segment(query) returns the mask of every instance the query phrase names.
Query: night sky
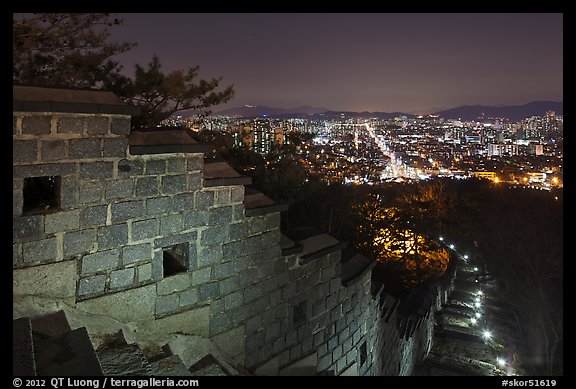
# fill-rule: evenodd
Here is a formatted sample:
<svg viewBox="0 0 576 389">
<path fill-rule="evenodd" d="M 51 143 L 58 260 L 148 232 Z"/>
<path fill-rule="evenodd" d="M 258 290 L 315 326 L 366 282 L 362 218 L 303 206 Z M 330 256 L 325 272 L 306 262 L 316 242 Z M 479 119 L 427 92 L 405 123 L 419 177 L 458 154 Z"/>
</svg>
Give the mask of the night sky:
<svg viewBox="0 0 576 389">
<path fill-rule="evenodd" d="M 223 85 L 235 84 L 236 95 L 233 101 L 215 110 L 248 104 L 289 108 L 301 105 L 323 106 L 334 110 L 404 112 L 425 113 L 466 104 L 521 104 L 536 100 L 562 101 L 563 71 L 563 15 L 558 14 L 313 14 L 117 14 L 125 20 L 124 26 L 112 28 L 112 40 L 136 42 L 138 46 L 118 58 L 130 74 L 135 63 L 146 64 L 154 53 L 160 57 L 166 70 L 182 69 L 195 65 L 200 65 L 200 76 L 204 78 L 223 76 Z"/>
</svg>

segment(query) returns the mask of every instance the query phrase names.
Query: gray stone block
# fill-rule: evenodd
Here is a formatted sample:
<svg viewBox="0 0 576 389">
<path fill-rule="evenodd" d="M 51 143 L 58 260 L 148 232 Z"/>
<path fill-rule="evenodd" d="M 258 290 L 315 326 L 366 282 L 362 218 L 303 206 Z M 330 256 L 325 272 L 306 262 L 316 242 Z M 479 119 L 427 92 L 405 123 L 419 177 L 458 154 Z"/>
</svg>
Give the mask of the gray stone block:
<svg viewBox="0 0 576 389">
<path fill-rule="evenodd" d="M 159 235 L 159 228 L 160 222 L 156 219 L 149 219 L 145 220 L 137 221 L 132 222 L 131 227 L 131 241 L 137 241 L 144 240 L 153 238 Z"/>
<path fill-rule="evenodd" d="M 158 296 L 156 300 L 155 312 L 157 316 L 161 316 L 178 311 L 180 307 L 178 294 L 174 293 L 175 294 L 166 295 L 162 296 Z"/>
<path fill-rule="evenodd" d="M 244 196 L 245 190 L 244 186 L 236 186 L 232 188 L 231 187 L 230 200 L 233 203 L 239 202 L 243 202 L 244 200 Z"/>
<path fill-rule="evenodd" d="M 50 176 L 61 176 L 73 174 L 76 172 L 76 163 L 48 163 L 46 164 L 31 165 L 19 166 L 13 166 L 13 178 L 35 177 Z"/>
<path fill-rule="evenodd" d="M 101 251 L 91 254 L 85 255 L 82 259 L 82 264 L 81 268 L 82 274 L 85 274 L 97 272 L 105 270 L 111 270 L 117 268 L 120 262 L 120 249 L 115 249 L 113 250 Z"/>
<path fill-rule="evenodd" d="M 189 211 L 184 213 L 183 227 L 185 230 L 195 228 L 206 226 L 208 223 L 208 211 Z"/>
<path fill-rule="evenodd" d="M 215 206 L 222 206 L 229 205 L 230 203 L 230 188 L 218 188 L 216 192 L 215 202 Z"/>
<path fill-rule="evenodd" d="M 80 222 L 82 227 L 90 227 L 94 226 L 103 225 L 106 223 L 107 213 L 107 205 L 99 205 L 97 206 L 93 206 L 87 207 L 81 210 L 80 218 Z"/>
<path fill-rule="evenodd" d="M 13 244 L 13 251 L 12 249 L 13 257 L 13 266 L 16 266 L 17 262 L 21 262 L 22 256 L 21 248 L 21 244 L 17 243 L 19 244 Z"/>
<path fill-rule="evenodd" d="M 131 219 L 138 218 L 143 216 L 144 208 L 144 202 L 141 200 L 135 200 L 131 201 L 128 201 L 112 204 L 111 208 L 112 216 L 112 223 L 122 222 Z"/>
<path fill-rule="evenodd" d="M 206 246 L 221 245 L 227 240 L 227 226 L 221 226 L 219 227 L 210 227 L 206 229 L 200 231 L 200 242 L 202 246 Z"/>
<path fill-rule="evenodd" d="M 106 281 L 107 277 L 104 275 L 98 275 L 94 276 L 83 278 L 79 280 L 78 289 L 78 296 L 84 296 L 103 292 L 106 285 Z"/>
<path fill-rule="evenodd" d="M 193 305 L 197 303 L 198 301 L 198 290 L 195 288 L 191 288 L 181 292 L 179 295 L 179 302 L 180 306 L 184 307 Z"/>
<path fill-rule="evenodd" d="M 111 138 L 113 139 L 106 138 L 104 140 L 102 154 L 103 152 L 103 157 L 114 157 L 125 158 L 127 154 L 128 142 L 127 138 Z"/>
<path fill-rule="evenodd" d="M 63 117 L 59 118 L 57 126 L 57 133 L 77 134 L 81 134 L 85 133 L 86 129 L 86 118 L 81 116 L 77 116 L 73 117 Z"/>
<path fill-rule="evenodd" d="M 80 162 L 80 178 L 83 179 L 93 180 L 105 178 L 112 178 L 113 172 L 113 162 Z"/>
<path fill-rule="evenodd" d="M 219 285 L 221 293 L 224 295 L 240 290 L 241 287 L 239 281 L 238 277 L 231 277 L 220 281 Z"/>
<path fill-rule="evenodd" d="M 172 194 L 181 193 L 186 190 L 186 177 L 183 175 L 170 175 L 161 177 L 161 189 L 163 194 Z"/>
<path fill-rule="evenodd" d="M 29 242 L 23 244 L 23 258 L 25 263 L 30 262 L 44 262 L 53 261 L 56 259 L 57 249 L 57 241 L 55 237 L 37 241 Z"/>
<path fill-rule="evenodd" d="M 234 221 L 244 221 L 245 219 L 245 211 L 244 204 L 238 204 L 233 206 L 234 211 L 233 214 Z"/>
<path fill-rule="evenodd" d="M 205 268 L 199 269 L 192 272 L 192 281 L 191 285 L 194 286 L 207 283 L 211 281 L 211 275 L 212 271 L 211 267 L 207 267 Z"/>
<path fill-rule="evenodd" d="M 300 358 L 302 355 L 302 346 L 299 344 L 296 345 L 290 349 L 290 360 L 295 360 L 300 359 Z"/>
<path fill-rule="evenodd" d="M 81 204 L 87 204 L 96 203 L 101 201 L 103 196 L 103 184 L 99 181 L 93 182 L 89 181 L 87 182 L 81 182 L 80 187 L 79 200 Z"/>
<path fill-rule="evenodd" d="M 87 130 L 88 134 L 93 135 L 103 135 L 108 133 L 109 129 L 109 117 L 103 117 L 93 116 L 87 118 Z"/>
<path fill-rule="evenodd" d="M 53 213 L 45 215 L 45 233 L 49 234 L 57 232 L 67 231 L 69 230 L 78 229 L 80 225 L 80 211 L 78 208 L 77 210 L 58 212 Z"/>
<path fill-rule="evenodd" d="M 164 160 L 147 160 L 145 170 L 146 174 L 152 175 L 156 175 L 165 174 L 166 172 L 166 161 Z"/>
<path fill-rule="evenodd" d="M 280 323 L 281 322 L 277 321 L 273 323 L 267 323 L 266 327 L 265 328 L 265 341 L 266 343 L 270 343 L 272 342 L 280 336 Z"/>
<path fill-rule="evenodd" d="M 137 262 L 151 261 L 153 257 L 152 254 L 152 247 L 150 243 L 141 244 L 126 246 L 122 247 L 122 260 L 124 265 L 131 264 Z"/>
<path fill-rule="evenodd" d="M 14 136 L 17 132 L 17 129 L 18 117 L 13 115 L 13 134 Z"/>
<path fill-rule="evenodd" d="M 273 342 L 273 352 L 274 354 L 278 354 L 283 351 L 284 351 L 285 347 L 285 339 L 286 338 L 282 337 L 277 339 Z"/>
<path fill-rule="evenodd" d="M 171 214 L 173 215 L 168 215 L 160 218 L 160 231 L 161 235 L 165 235 L 176 234 L 182 230 L 182 216 L 179 214 Z"/>
<path fill-rule="evenodd" d="M 248 235 L 248 223 L 239 223 L 229 224 L 229 232 L 230 240 L 233 241 L 245 239 Z"/>
<path fill-rule="evenodd" d="M 231 206 L 224 207 L 214 208 L 208 211 L 208 220 L 210 225 L 227 225 L 232 222 L 233 214 L 233 210 Z"/>
<path fill-rule="evenodd" d="M 22 119 L 22 134 L 34 134 L 32 135 L 48 134 L 50 133 L 51 125 L 51 116 L 24 116 Z"/>
<path fill-rule="evenodd" d="M 257 269 L 255 268 L 249 268 L 244 271 L 240 273 L 239 277 L 241 286 L 245 286 L 250 285 L 256 282 L 257 278 Z"/>
<path fill-rule="evenodd" d="M 204 301 L 210 299 L 216 299 L 220 297 L 220 293 L 218 284 L 217 282 L 213 282 L 211 283 L 205 284 L 201 284 L 199 287 L 199 296 L 200 300 Z"/>
<path fill-rule="evenodd" d="M 203 160 L 203 156 L 204 155 L 200 154 L 199 155 L 193 156 L 186 159 L 187 163 L 186 167 L 187 171 L 194 171 L 203 170 L 203 164 L 204 166 Z"/>
<path fill-rule="evenodd" d="M 136 182 L 136 196 L 153 196 L 159 193 L 158 181 L 156 177 L 144 177 L 142 178 L 138 178 Z"/>
<path fill-rule="evenodd" d="M 83 253 L 87 253 L 92 250 L 93 246 L 96 241 L 96 231 L 93 229 L 88 229 L 75 232 L 69 232 L 64 235 L 63 244 L 63 253 L 65 258 L 74 255 Z"/>
<path fill-rule="evenodd" d="M 13 162 L 31 162 L 37 160 L 37 144 L 36 140 L 15 140 L 12 142 L 13 156 Z M 63 154 L 59 157 L 62 158 Z"/>
<path fill-rule="evenodd" d="M 203 187 L 203 177 L 201 173 L 199 172 L 195 172 L 193 173 L 188 173 L 186 176 L 186 183 L 187 181 L 186 188 L 190 191 L 197 191 L 202 189 Z"/>
<path fill-rule="evenodd" d="M 140 160 L 131 160 L 123 159 L 118 162 L 118 176 L 130 177 L 138 175 L 142 175 L 144 170 L 144 162 Z"/>
<path fill-rule="evenodd" d="M 196 241 L 196 232 L 189 232 L 187 233 L 179 234 L 156 239 L 154 243 L 156 248 L 161 248 L 159 247 L 165 248 L 176 245 L 182 243 L 190 243 Z"/>
<path fill-rule="evenodd" d="M 157 293 L 160 295 L 165 295 L 181 291 L 187 289 L 191 286 L 191 274 L 188 272 L 183 272 L 165 278 L 157 283 Z"/>
<path fill-rule="evenodd" d="M 244 299 L 247 303 L 251 301 L 261 297 L 263 295 L 263 291 L 261 286 L 260 284 L 257 284 L 246 287 L 244 290 Z"/>
<path fill-rule="evenodd" d="M 196 193 L 195 204 L 195 206 L 197 210 L 205 210 L 214 205 L 214 192 L 212 191 L 200 191 Z"/>
<path fill-rule="evenodd" d="M 210 318 L 210 336 L 218 334 L 228 330 L 232 328 L 233 324 L 231 316 L 227 314 L 220 314 Z"/>
<path fill-rule="evenodd" d="M 140 283 L 148 281 L 152 279 L 152 267 L 151 263 L 148 263 L 138 266 L 138 282 Z"/>
<path fill-rule="evenodd" d="M 73 139 L 69 140 L 68 149 L 69 159 L 76 159 L 97 158 L 101 156 L 102 152 L 101 143 L 100 139 L 94 139 Z"/>
<path fill-rule="evenodd" d="M 173 212 L 182 212 L 192 210 L 194 209 L 194 193 L 184 193 L 173 196 Z"/>
<path fill-rule="evenodd" d="M 246 256 L 241 256 L 243 257 L 238 257 L 232 260 L 234 267 L 234 269 L 235 273 L 239 274 L 240 273 L 248 268 L 248 257 Z M 229 258 L 223 258 L 226 259 L 231 259 Z"/>
<path fill-rule="evenodd" d="M 18 216 L 13 218 L 13 239 L 28 239 L 37 238 L 41 236 L 43 232 L 44 220 L 44 215 L 35 215 L 33 216 Z"/>
<path fill-rule="evenodd" d="M 167 160 L 167 172 L 172 173 L 186 172 L 186 160 L 183 158 L 178 157 L 180 158 L 172 158 Z"/>
<path fill-rule="evenodd" d="M 120 288 L 129 286 L 133 284 L 134 280 L 135 273 L 134 268 L 126 268 L 128 269 L 123 269 L 112 272 L 110 276 L 110 288 Z"/>
<path fill-rule="evenodd" d="M 329 369 L 332 364 L 332 358 L 331 354 L 327 354 L 321 358 L 320 359 L 318 365 L 318 371 L 324 371 Z"/>
<path fill-rule="evenodd" d="M 240 306 L 244 303 L 243 295 L 241 291 L 237 291 L 226 296 L 224 298 L 225 309 L 230 310 L 236 308 Z"/>
<path fill-rule="evenodd" d="M 99 250 L 103 249 L 115 247 L 127 244 L 128 238 L 128 231 L 127 224 L 122 224 L 108 226 L 105 226 L 98 228 L 97 237 Z"/>
<path fill-rule="evenodd" d="M 265 228 L 266 230 L 277 229 L 280 227 L 281 221 L 281 217 L 280 213 L 273 213 L 267 215 L 266 218 Z"/>
<path fill-rule="evenodd" d="M 228 278 L 234 275 L 235 274 L 233 262 L 227 262 L 225 263 L 219 264 L 214 267 L 214 276 L 215 280 L 220 280 Z"/>
<path fill-rule="evenodd" d="M 197 263 L 199 267 L 209 266 L 218 263 L 222 260 L 222 246 L 211 246 L 209 247 L 205 247 L 200 250 L 197 260 Z"/>
<path fill-rule="evenodd" d="M 151 198 L 146 200 L 146 212 L 149 216 L 163 214 L 170 212 L 172 204 L 172 199 L 169 197 L 159 197 L 157 198 Z M 138 193 L 138 188 L 137 191 Z"/>
<path fill-rule="evenodd" d="M 61 177 L 60 198 L 60 208 L 63 210 L 77 207 L 77 201 L 76 197 L 78 193 L 76 180 L 76 176 L 65 176 Z"/>
<path fill-rule="evenodd" d="M 270 262 L 262 265 L 258 268 L 258 276 L 260 279 L 264 279 L 269 277 L 274 274 L 275 268 L 275 264 L 274 262 Z"/>
<path fill-rule="evenodd" d="M 113 199 L 128 198 L 132 196 L 133 184 L 133 180 L 128 178 L 123 179 L 108 181 L 106 182 L 105 193 L 106 199 Z"/>
<path fill-rule="evenodd" d="M 130 119 L 128 118 L 112 118 L 111 125 L 111 132 L 112 134 L 123 135 L 128 135 L 130 131 Z"/>
<path fill-rule="evenodd" d="M 12 201 L 13 209 L 13 216 L 18 216 L 22 213 L 23 207 L 23 179 L 13 179 L 13 203 Z"/>
</svg>

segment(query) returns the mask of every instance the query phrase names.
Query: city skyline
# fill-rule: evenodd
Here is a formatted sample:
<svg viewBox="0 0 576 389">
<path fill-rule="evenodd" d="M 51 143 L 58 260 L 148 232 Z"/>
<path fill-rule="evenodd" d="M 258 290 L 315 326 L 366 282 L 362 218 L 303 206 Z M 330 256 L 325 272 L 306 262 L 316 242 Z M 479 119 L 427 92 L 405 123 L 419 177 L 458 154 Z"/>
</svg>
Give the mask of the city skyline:
<svg viewBox="0 0 576 389">
<path fill-rule="evenodd" d="M 117 57 L 127 74 L 132 74 L 135 63 L 146 64 L 154 54 L 159 56 L 166 71 L 200 65 L 199 78 L 222 77 L 222 86 L 234 84 L 236 95 L 229 103 L 217 107 L 215 111 L 245 105 L 262 105 L 287 108 L 303 105 L 322 106 L 335 110 L 427 113 L 463 105 L 515 105 L 537 100 L 562 101 L 563 74 L 562 55 L 563 50 L 562 14 L 436 14 L 114 14 L 124 19 L 124 25 L 111 30 L 110 40 L 136 42 L 138 46 Z"/>
</svg>

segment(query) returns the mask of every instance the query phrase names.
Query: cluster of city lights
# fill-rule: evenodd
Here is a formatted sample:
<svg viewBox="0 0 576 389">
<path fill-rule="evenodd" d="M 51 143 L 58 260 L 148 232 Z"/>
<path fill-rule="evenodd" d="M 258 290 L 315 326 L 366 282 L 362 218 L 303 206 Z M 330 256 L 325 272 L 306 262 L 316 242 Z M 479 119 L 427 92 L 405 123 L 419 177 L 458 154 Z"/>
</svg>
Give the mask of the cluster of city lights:
<svg viewBox="0 0 576 389">
<path fill-rule="evenodd" d="M 474 308 L 474 315 L 470 319 L 470 323 L 474 326 L 478 324 L 482 315 L 482 311 L 483 307 L 482 300 L 485 296 L 483 291 L 479 288 L 474 295 L 473 299 L 472 304 Z M 483 338 L 485 342 L 489 342 L 494 336 L 491 330 L 486 327 L 481 333 Z M 496 357 L 496 365 L 500 368 L 504 368 L 508 365 L 507 360 L 501 357 Z M 464 262 L 468 263 L 469 255 L 460 255 Z M 451 243 L 448 247 L 455 252 L 455 245 Z M 474 273 L 479 271 L 479 267 L 474 267 L 473 269 Z M 445 237 L 440 236 L 439 240 L 443 242 Z M 474 282 L 478 283 L 478 279 L 476 277 Z"/>
</svg>

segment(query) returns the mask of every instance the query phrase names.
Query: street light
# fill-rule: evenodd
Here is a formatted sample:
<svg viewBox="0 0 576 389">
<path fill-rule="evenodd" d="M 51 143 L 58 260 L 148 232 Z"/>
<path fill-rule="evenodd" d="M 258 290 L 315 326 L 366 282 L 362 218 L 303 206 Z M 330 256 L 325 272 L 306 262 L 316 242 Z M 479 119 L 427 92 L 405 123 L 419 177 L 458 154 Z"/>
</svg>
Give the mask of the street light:
<svg viewBox="0 0 576 389">
<path fill-rule="evenodd" d="M 463 259 L 464 258 L 466 260 L 470 257 L 468 255 L 464 255 Z"/>
<path fill-rule="evenodd" d="M 454 249 L 455 246 L 452 244 L 449 246 L 450 249 Z"/>
<path fill-rule="evenodd" d="M 483 333 L 483 337 L 487 340 L 491 338 L 492 337 L 492 333 L 488 330 L 484 330 Z"/>
<path fill-rule="evenodd" d="M 441 235 L 439 238 L 440 241 L 443 241 L 444 239 Z"/>
<path fill-rule="evenodd" d="M 497 361 L 498 366 L 503 367 L 506 365 L 506 361 L 503 359 L 499 357 L 498 356 Z"/>
</svg>

